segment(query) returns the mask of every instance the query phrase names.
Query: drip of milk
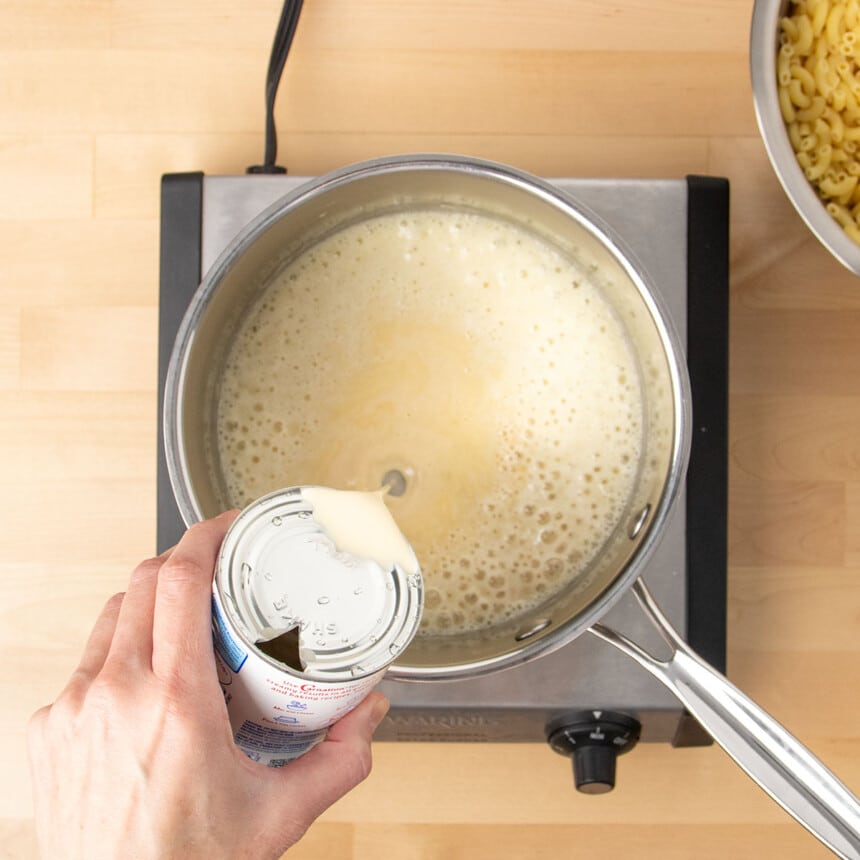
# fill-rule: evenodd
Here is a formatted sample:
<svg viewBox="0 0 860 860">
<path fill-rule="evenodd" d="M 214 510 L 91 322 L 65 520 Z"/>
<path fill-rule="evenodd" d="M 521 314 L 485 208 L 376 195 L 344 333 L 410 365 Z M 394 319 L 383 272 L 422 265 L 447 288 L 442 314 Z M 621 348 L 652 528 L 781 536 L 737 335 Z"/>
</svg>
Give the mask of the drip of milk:
<svg viewBox="0 0 860 860">
<path fill-rule="evenodd" d="M 387 569 L 398 563 L 408 574 L 417 574 L 419 567 L 415 554 L 384 502 L 385 490 L 369 492 L 338 490 L 326 487 L 306 487 L 303 491 L 304 497 L 313 505 L 313 517 L 328 534 L 339 551 L 361 557 L 373 559 Z"/>
</svg>

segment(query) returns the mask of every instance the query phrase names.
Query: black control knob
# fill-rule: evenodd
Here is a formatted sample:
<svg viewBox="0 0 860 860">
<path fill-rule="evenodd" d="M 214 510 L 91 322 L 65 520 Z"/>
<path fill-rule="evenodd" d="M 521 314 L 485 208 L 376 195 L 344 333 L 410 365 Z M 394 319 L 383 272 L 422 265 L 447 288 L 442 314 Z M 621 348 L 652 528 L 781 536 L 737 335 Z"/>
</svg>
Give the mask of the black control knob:
<svg viewBox="0 0 860 860">
<path fill-rule="evenodd" d="M 547 739 L 552 749 L 561 754 L 572 758 L 574 779 L 577 790 L 589 794 L 601 794 L 611 791 L 615 784 L 616 764 L 617 756 L 630 750 L 640 738 L 641 724 L 629 715 L 616 712 L 596 709 L 564 715 L 547 725 Z"/>
</svg>

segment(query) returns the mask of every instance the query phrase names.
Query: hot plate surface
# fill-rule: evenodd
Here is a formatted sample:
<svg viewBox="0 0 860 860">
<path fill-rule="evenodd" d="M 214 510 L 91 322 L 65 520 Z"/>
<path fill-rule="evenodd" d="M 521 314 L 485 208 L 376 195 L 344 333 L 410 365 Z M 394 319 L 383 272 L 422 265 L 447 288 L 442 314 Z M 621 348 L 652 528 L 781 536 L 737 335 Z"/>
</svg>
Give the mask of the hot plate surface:
<svg viewBox="0 0 860 860">
<path fill-rule="evenodd" d="M 591 209 L 618 234 L 656 287 L 687 351 L 693 389 L 695 428 L 690 470 L 686 486 L 643 577 L 671 621 L 708 661 L 725 669 L 725 533 L 727 278 L 727 182 L 694 176 L 684 180 L 555 179 L 550 181 Z M 555 652 L 518 667 L 471 680 L 427 683 L 385 681 L 380 687 L 392 701 L 392 711 L 377 732 L 378 739 L 439 740 L 543 741 L 547 722 L 570 711 L 611 710 L 634 715 L 642 724 L 642 740 L 683 744 L 708 742 L 667 689 L 620 653 L 590 635 L 583 635 Z M 264 209 L 309 180 L 303 177 L 167 175 L 163 183 L 160 357 L 162 386 L 173 337 L 196 284 L 236 235 Z M 604 621 L 659 652 L 661 642 L 645 620 L 630 593 L 609 611 Z M 159 545 L 166 548 L 181 533 L 182 524 L 172 498 L 159 442 Z"/>
</svg>

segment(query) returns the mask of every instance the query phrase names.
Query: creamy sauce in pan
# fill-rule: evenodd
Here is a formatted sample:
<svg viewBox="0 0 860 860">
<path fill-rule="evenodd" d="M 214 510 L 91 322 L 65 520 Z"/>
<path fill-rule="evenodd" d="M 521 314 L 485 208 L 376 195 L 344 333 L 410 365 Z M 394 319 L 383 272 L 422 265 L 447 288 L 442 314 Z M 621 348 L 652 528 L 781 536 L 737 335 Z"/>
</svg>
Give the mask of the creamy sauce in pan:
<svg viewBox="0 0 860 860">
<path fill-rule="evenodd" d="M 273 489 L 300 484 L 364 490 L 378 489 L 392 472 L 403 479 L 385 501 L 418 557 L 426 581 L 422 635 L 486 628 L 538 605 L 581 575 L 618 523 L 633 487 L 641 448 L 643 402 L 638 369 L 622 325 L 588 271 L 521 227 L 482 215 L 436 210 L 384 215 L 344 229 L 298 257 L 266 289 L 244 321 L 229 354 L 218 400 L 218 456 L 228 489 L 226 504 L 241 506 Z"/>
</svg>

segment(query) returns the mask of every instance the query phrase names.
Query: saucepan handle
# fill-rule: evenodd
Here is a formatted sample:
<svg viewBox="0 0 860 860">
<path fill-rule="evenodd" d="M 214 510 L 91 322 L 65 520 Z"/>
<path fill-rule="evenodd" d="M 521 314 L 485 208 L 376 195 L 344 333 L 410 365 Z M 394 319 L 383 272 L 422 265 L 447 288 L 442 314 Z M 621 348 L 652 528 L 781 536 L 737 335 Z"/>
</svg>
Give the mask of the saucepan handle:
<svg viewBox="0 0 860 860">
<path fill-rule="evenodd" d="M 634 583 L 633 590 L 647 615 L 672 650 L 669 659 L 658 659 L 625 636 L 601 624 L 592 625 L 590 631 L 632 657 L 668 687 L 687 709 L 747 774 L 751 777 L 779 804 L 836 854 L 846 860 L 860 860 L 860 801 L 801 743 L 722 675 L 698 656 L 681 638 L 668 621 L 641 580 Z"/>
</svg>

